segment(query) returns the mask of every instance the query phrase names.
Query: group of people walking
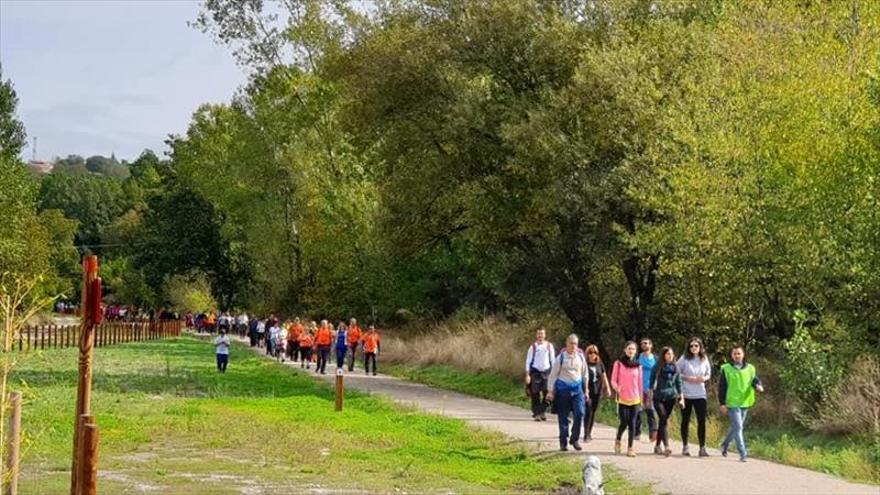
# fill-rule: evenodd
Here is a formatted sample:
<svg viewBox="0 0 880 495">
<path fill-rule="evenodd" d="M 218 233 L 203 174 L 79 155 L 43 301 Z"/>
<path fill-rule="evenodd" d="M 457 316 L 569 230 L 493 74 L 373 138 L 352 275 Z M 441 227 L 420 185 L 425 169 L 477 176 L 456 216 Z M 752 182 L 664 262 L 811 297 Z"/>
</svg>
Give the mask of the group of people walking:
<svg viewBox="0 0 880 495">
<path fill-rule="evenodd" d="M 248 326 L 250 319 L 247 313 L 241 313 L 234 316 L 228 312 L 220 312 L 219 314 L 213 311 L 208 311 L 195 314 L 191 313 L 187 313 L 184 317 L 185 327 L 192 328 L 199 332 L 215 333 L 215 331 L 220 332 L 229 333 L 236 329 L 241 335 Z"/>
<path fill-rule="evenodd" d="M 326 368 L 331 356 L 331 351 L 335 351 L 337 368 L 344 368 L 347 360 L 348 371 L 354 370 L 358 349 L 362 349 L 365 373 L 377 375 L 377 358 L 380 348 L 381 338 L 374 325 L 369 325 L 364 332 L 353 317 L 348 324 L 340 321 L 335 329 L 327 320 L 321 320 L 320 324 L 314 321 L 303 323 L 299 317 L 287 322 L 281 322 L 274 314 L 265 319 L 248 318 L 246 332 L 251 346 L 265 348 L 265 353 L 283 362 L 287 359 L 300 363 L 301 368 L 310 369 L 314 363 L 316 373 L 326 374 Z M 219 326 L 220 335 L 215 339 L 215 344 L 219 371 L 225 372 L 228 360 L 229 339 L 226 326 Z"/>
<path fill-rule="evenodd" d="M 646 417 L 650 439 L 654 444 L 654 454 L 670 456 L 668 425 L 671 414 L 677 407 L 681 409 L 682 456 L 690 456 L 689 429 L 692 415 L 696 416 L 699 457 L 709 456 L 706 446 L 706 422 L 708 411 L 707 383 L 711 379 L 712 367 L 700 338 L 691 338 L 682 356 L 677 358 L 672 347 L 663 347 L 659 354 L 654 353 L 652 339 L 644 338 L 639 342 L 640 352 L 635 341 L 627 341 L 620 357 L 612 364 L 610 380 L 596 345 L 589 345 L 582 351 L 576 334 L 569 335 L 564 349 L 557 354 L 544 329 L 539 329 L 526 355 L 525 380 L 531 398 L 532 416 L 537 421 L 546 421 L 547 406 L 558 416 L 560 450 L 568 450 L 569 445 L 576 450 L 581 450 L 581 424 L 585 443 L 591 441 L 593 426 L 603 392 L 606 398 L 616 394 L 618 423 L 614 453 L 623 453 L 623 433 L 627 433 L 627 456 L 635 457 L 634 438 L 640 435 L 642 414 Z M 744 423 L 749 409 L 755 404 L 755 392 L 764 390 L 754 366 L 746 362 L 744 347 L 737 345 L 730 350 L 730 361 L 722 366 L 718 389 L 721 413 L 730 417 L 730 427 L 721 447 L 722 456 L 726 457 L 732 442 L 736 445 L 741 461 L 745 462 L 747 455 L 743 434 Z"/>
</svg>

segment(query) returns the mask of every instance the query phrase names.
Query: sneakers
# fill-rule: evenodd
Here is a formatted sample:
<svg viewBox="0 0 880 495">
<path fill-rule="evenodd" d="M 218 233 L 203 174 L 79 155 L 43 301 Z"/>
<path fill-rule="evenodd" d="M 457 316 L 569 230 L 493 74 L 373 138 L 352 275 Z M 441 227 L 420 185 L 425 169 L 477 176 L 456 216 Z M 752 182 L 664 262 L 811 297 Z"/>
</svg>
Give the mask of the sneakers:
<svg viewBox="0 0 880 495">
<path fill-rule="evenodd" d="M 722 444 L 720 448 L 721 454 L 721 456 L 726 458 L 728 454 L 728 445 L 726 444 Z"/>
<path fill-rule="evenodd" d="M 567 445 L 564 444 L 560 444 L 560 451 L 568 451 L 568 449 Z"/>
<path fill-rule="evenodd" d="M 685 456 L 690 456 L 689 449 L 688 445 L 684 445 L 682 449 L 682 455 Z"/>
<path fill-rule="evenodd" d="M 592 441 L 592 436 L 589 434 L 585 436 L 584 441 L 587 442 L 587 443 Z"/>
<path fill-rule="evenodd" d="M 659 455 L 663 455 L 664 452 L 660 445 L 655 445 L 654 450 L 654 454 Z"/>
<path fill-rule="evenodd" d="M 705 447 L 701 447 L 699 451 L 699 457 L 709 457 L 709 453 L 707 451 Z"/>
<path fill-rule="evenodd" d="M 635 448 L 629 448 L 627 451 L 627 457 L 632 457 L 630 458 L 636 457 L 636 453 L 634 449 Z"/>
<path fill-rule="evenodd" d="M 541 421 L 547 421 L 546 415 L 542 413 L 539 417 Z"/>
<path fill-rule="evenodd" d="M 540 416 L 538 415 L 533 415 L 533 420 L 537 422 L 540 422 L 541 420 Z"/>
<path fill-rule="evenodd" d="M 743 463 L 747 462 L 747 458 L 745 456 L 740 456 L 739 461 L 739 462 Z"/>
<path fill-rule="evenodd" d="M 377 376 L 377 372 L 374 371 L 373 374 L 373 376 Z"/>
<path fill-rule="evenodd" d="M 670 457 L 672 453 L 672 450 L 667 447 L 664 451 L 663 453 L 666 458 Z"/>
<path fill-rule="evenodd" d="M 578 441 L 575 441 L 571 443 L 572 447 L 577 451 L 581 451 L 583 450 L 582 447 Z"/>
<path fill-rule="evenodd" d="M 622 445 L 620 440 L 616 440 L 614 444 L 614 453 L 618 455 L 622 453 Z"/>
<path fill-rule="evenodd" d="M 650 433 L 650 442 L 654 443 L 657 439 L 657 433 L 656 431 Z"/>
</svg>

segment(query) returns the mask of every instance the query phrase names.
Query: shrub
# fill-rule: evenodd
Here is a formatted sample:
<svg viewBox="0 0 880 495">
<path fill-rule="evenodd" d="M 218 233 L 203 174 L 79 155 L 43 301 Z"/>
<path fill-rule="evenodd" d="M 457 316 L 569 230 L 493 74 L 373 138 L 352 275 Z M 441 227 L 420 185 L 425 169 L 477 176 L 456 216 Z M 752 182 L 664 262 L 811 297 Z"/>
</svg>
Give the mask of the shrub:
<svg viewBox="0 0 880 495">
<path fill-rule="evenodd" d="M 843 367 L 836 351 L 828 344 L 824 344 L 814 339 L 810 329 L 804 325 L 806 318 L 802 312 L 796 312 L 794 336 L 783 344 L 787 353 L 780 373 L 785 389 L 797 399 L 799 411 L 804 418 L 815 416 L 831 396 L 842 375 Z M 809 419 L 801 419 L 806 423 Z"/>
</svg>

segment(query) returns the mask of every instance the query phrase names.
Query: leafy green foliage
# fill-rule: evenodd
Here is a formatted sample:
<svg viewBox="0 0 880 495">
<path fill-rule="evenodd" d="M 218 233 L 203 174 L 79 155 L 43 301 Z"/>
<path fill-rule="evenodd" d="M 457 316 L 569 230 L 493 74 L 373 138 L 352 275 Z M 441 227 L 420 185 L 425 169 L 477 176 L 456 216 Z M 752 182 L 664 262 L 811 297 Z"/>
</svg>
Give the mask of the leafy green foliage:
<svg viewBox="0 0 880 495">
<path fill-rule="evenodd" d="M 37 185 L 28 172 L 25 166 L 15 159 L 0 156 L 0 200 L 0 264 L 1 270 L 13 276 L 31 277 L 44 273 L 49 267 L 49 239 L 46 230 L 40 223 L 35 207 Z"/>
<path fill-rule="evenodd" d="M 217 304 L 212 295 L 212 287 L 205 273 L 192 273 L 185 275 L 176 275 L 167 280 L 164 288 L 167 299 L 174 310 L 182 314 L 188 312 L 194 313 L 216 311 Z"/>
<path fill-rule="evenodd" d="M 0 65 L 0 160 L 17 161 L 21 152 L 26 144 L 26 135 L 24 126 L 15 113 L 18 102 L 18 98 L 16 93 L 10 80 L 3 80 L 2 69 Z"/>
<path fill-rule="evenodd" d="M 65 216 L 80 222 L 75 240 L 79 244 L 97 245 L 101 244 L 105 230 L 121 215 L 128 209 L 130 203 L 123 193 L 122 184 L 118 179 L 87 175 L 49 174 L 40 183 L 39 205 L 41 210 L 56 209 L 61 210 Z M 95 252 L 101 252 L 96 247 Z"/>
<path fill-rule="evenodd" d="M 809 328 L 804 325 L 805 314 L 801 311 L 796 313 L 796 324 L 794 335 L 784 343 L 786 354 L 784 366 L 780 367 L 780 374 L 786 388 L 799 400 L 800 406 L 804 414 L 811 415 L 818 413 L 829 398 L 833 396 L 846 368 L 846 363 L 841 362 L 841 353 L 834 351 L 834 346 L 815 341 Z"/>
</svg>

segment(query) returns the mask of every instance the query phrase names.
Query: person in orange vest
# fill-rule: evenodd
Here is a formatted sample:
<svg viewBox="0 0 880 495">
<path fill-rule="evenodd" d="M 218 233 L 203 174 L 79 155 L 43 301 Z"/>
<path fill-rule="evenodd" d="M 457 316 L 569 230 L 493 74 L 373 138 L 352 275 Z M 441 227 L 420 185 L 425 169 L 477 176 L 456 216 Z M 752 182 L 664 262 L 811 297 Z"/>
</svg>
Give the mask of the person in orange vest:
<svg viewBox="0 0 880 495">
<path fill-rule="evenodd" d="M 299 348 L 301 356 L 301 368 L 310 369 L 310 362 L 312 355 L 312 349 L 314 341 L 311 332 L 307 331 L 303 331 L 299 338 Z"/>
<path fill-rule="evenodd" d="M 361 342 L 363 335 L 363 333 L 357 323 L 356 318 L 351 318 L 348 330 L 348 334 L 347 338 L 350 354 L 348 357 L 348 371 L 353 371 L 356 355 L 355 357 L 356 351 Z"/>
<path fill-rule="evenodd" d="M 317 324 L 313 319 L 309 325 L 309 329 L 308 331 L 312 337 L 313 343 L 318 330 Z M 310 356 L 310 362 L 317 364 L 317 357 L 318 353 L 315 345 L 313 345 L 312 352 Z"/>
<path fill-rule="evenodd" d="M 300 318 L 295 318 L 294 322 L 288 327 L 288 342 L 287 349 L 290 359 L 294 362 L 298 361 L 299 353 L 299 339 L 303 332 L 304 328 L 300 321 Z"/>
<path fill-rule="evenodd" d="M 370 370 L 369 364 L 372 360 L 372 367 L 374 377 L 377 373 L 376 358 L 380 348 L 380 337 L 374 326 L 375 325 L 369 325 L 367 333 L 363 335 L 364 359 L 365 374 L 369 374 Z"/>
<path fill-rule="evenodd" d="M 215 328 L 216 318 L 215 314 L 212 310 L 207 316 L 205 320 L 205 327 L 208 333 L 213 333 Z"/>
<path fill-rule="evenodd" d="M 318 352 L 318 359 L 316 373 L 326 374 L 325 371 L 326 365 L 329 358 L 331 348 L 333 341 L 333 331 L 327 320 L 322 320 L 320 327 L 315 335 L 315 342 Z"/>
</svg>

